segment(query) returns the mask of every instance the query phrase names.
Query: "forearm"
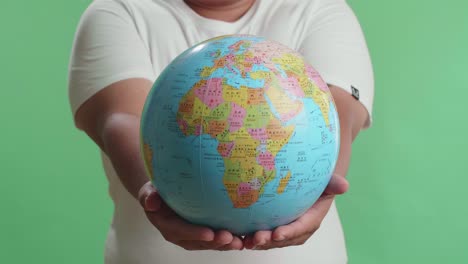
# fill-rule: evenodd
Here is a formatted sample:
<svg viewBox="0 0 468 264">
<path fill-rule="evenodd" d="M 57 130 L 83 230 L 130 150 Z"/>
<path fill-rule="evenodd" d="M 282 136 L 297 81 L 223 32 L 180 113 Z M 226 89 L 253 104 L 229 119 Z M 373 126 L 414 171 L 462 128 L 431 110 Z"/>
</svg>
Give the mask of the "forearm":
<svg viewBox="0 0 468 264">
<path fill-rule="evenodd" d="M 137 198 L 139 190 L 144 183 L 148 182 L 143 158 L 141 157 L 139 136 L 140 119 L 138 116 L 124 113 L 114 113 L 106 119 L 102 128 L 100 137 L 102 143 L 101 147 L 110 159 L 122 183 L 132 196 Z"/>
<path fill-rule="evenodd" d="M 88 100 L 79 108 L 75 116 L 75 123 L 78 128 L 86 132 L 89 137 L 105 152 L 110 159 L 121 181 L 125 187 L 134 197 L 138 197 L 139 188 L 148 181 L 143 160 L 140 153 L 139 139 L 140 115 L 142 111 L 145 100 L 153 83 L 145 79 L 135 78 L 124 80 L 114 83 L 103 89 Z"/>
<path fill-rule="evenodd" d="M 366 110 L 362 104 L 344 90 L 336 86 L 330 85 L 330 90 L 332 94 L 338 111 L 341 131 L 342 135 L 343 134 L 349 135 L 353 141 L 364 125 L 368 115 Z"/>
<path fill-rule="evenodd" d="M 362 128 L 367 118 L 367 112 L 361 103 L 356 100 L 343 89 L 331 85 L 330 88 L 337 108 L 340 124 L 340 148 L 338 161 L 335 170 L 335 174 L 345 177 L 349 167 L 351 154 L 351 144 Z"/>
</svg>

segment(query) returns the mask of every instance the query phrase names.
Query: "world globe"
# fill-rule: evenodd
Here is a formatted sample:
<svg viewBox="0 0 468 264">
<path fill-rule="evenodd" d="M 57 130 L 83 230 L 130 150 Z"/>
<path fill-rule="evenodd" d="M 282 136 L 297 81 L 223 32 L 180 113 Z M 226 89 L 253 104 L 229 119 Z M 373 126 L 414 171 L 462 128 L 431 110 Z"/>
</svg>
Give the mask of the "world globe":
<svg viewBox="0 0 468 264">
<path fill-rule="evenodd" d="M 174 59 L 163 71 L 154 84 L 146 100 L 141 120 L 141 147 L 148 174 L 164 202 L 186 221 L 220 230 L 228 230 L 237 235 L 244 235 L 260 230 L 270 230 L 293 221 L 306 212 L 320 197 L 331 178 L 337 159 L 339 147 L 339 122 L 335 105 L 327 85 L 316 70 L 297 52 L 283 45 L 258 36 L 242 35 L 228 35 L 207 40 L 190 48 Z"/>
</svg>

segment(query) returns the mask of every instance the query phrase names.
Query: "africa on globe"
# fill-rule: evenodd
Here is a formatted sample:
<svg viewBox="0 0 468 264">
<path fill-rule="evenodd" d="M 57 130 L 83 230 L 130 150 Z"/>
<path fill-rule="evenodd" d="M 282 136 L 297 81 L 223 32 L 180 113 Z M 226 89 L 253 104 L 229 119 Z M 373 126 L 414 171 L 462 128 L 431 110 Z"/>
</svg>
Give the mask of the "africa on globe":
<svg viewBox="0 0 468 264">
<path fill-rule="evenodd" d="M 329 90 L 317 71 L 305 61 L 299 53 L 283 45 L 258 36 L 242 35 L 228 35 L 207 40 L 187 50 L 172 61 L 159 76 L 147 98 L 141 120 L 141 146 L 149 176 L 164 201 L 179 215 L 190 222 L 217 229 L 225 229 L 242 236 L 259 230 L 267 230 L 292 222 L 304 213 L 319 198 L 329 181 L 337 160 L 339 145 L 339 126 L 336 108 Z"/>
</svg>

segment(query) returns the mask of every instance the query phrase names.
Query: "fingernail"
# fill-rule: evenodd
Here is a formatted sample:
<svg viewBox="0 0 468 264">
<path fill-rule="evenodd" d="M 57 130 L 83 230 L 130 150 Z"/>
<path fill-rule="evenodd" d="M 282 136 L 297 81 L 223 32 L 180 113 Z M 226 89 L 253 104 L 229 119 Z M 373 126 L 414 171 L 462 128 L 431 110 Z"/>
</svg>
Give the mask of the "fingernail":
<svg viewBox="0 0 468 264">
<path fill-rule="evenodd" d="M 155 203 L 154 200 L 152 202 L 151 199 L 148 199 L 152 196 L 151 195 L 145 198 L 145 210 L 147 211 L 154 212 L 158 210 L 159 208 L 159 203 Z"/>
<path fill-rule="evenodd" d="M 214 234 L 209 233 L 205 233 L 201 235 L 200 240 L 203 241 L 208 242 L 213 241 L 215 237 Z"/>
<path fill-rule="evenodd" d="M 277 241 L 282 241 L 286 238 L 282 235 L 277 236 L 274 240 Z"/>
<path fill-rule="evenodd" d="M 261 246 L 265 245 L 266 242 L 267 241 L 263 240 L 259 242 L 259 244 L 258 242 L 256 246 Z"/>
<path fill-rule="evenodd" d="M 148 211 L 153 211 L 153 209 L 151 207 L 148 197 L 146 197 L 144 203 L 145 201 L 145 210 Z"/>
</svg>

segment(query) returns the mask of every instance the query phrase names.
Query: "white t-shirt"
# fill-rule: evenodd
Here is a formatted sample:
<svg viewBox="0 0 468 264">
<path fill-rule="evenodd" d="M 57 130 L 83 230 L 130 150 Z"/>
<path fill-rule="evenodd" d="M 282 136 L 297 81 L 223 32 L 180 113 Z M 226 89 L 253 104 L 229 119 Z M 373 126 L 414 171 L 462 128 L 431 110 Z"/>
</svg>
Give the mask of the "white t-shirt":
<svg viewBox="0 0 468 264">
<path fill-rule="evenodd" d="M 327 83 L 336 85 L 351 93 L 372 113 L 374 84 L 372 68 L 365 40 L 358 22 L 352 11 L 344 0 L 257 0 L 245 15 L 237 21 L 232 23 L 204 18 L 198 15 L 181 0 L 95 0 L 82 16 L 76 35 L 70 63 L 69 94 L 73 115 L 85 101 L 102 89 L 118 81 L 130 78 L 145 78 L 153 82 L 161 72 L 177 55 L 197 43 L 216 36 L 236 33 L 258 35 L 277 41 L 299 51 L 320 74 Z M 129 194 L 121 183 L 108 158 L 103 152 L 102 161 L 109 183 L 110 194 L 115 206 L 113 221 L 108 236 L 105 255 L 106 263 L 113 264 L 159 263 L 163 264 L 210 263 L 292 263 L 346 263 L 347 259 L 343 234 L 336 208 L 333 204 L 321 227 L 304 245 L 266 251 L 187 251 L 164 240 L 160 233 L 147 220 L 138 202 Z"/>
</svg>

